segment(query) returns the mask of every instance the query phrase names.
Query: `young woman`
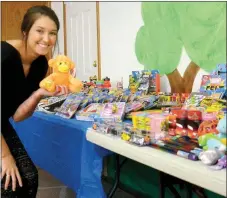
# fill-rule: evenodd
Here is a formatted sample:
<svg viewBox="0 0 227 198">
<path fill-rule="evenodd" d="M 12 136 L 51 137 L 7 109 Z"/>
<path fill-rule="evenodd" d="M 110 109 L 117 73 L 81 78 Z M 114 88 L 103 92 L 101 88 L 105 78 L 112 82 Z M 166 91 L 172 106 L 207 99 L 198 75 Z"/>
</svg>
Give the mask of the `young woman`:
<svg viewBox="0 0 227 198">
<path fill-rule="evenodd" d="M 38 173 L 36 168 L 24 148 L 14 129 L 9 122 L 9 118 L 12 117 L 16 122 L 24 120 L 32 114 L 37 104 L 43 96 L 51 96 L 69 93 L 66 87 L 57 87 L 57 91 L 53 94 L 43 89 L 39 88 L 39 83 L 46 75 L 48 68 L 48 63 L 45 56 L 49 53 L 56 44 L 59 27 L 59 20 L 55 13 L 51 8 L 44 6 L 36 6 L 29 9 L 28 10 L 24 17 L 21 26 L 22 40 L 1 41 L 1 70 L 2 74 L 1 79 L 2 116 L 1 141 L 2 146 L 1 159 L 2 163 L 1 170 L 1 198 L 35 198 L 36 196 L 38 185 Z"/>
</svg>

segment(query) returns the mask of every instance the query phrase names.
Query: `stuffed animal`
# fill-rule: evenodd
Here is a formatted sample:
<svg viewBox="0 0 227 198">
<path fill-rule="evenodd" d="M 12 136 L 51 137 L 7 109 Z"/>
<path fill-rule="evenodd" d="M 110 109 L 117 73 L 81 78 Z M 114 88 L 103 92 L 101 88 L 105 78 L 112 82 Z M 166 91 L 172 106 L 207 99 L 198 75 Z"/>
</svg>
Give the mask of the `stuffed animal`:
<svg viewBox="0 0 227 198">
<path fill-rule="evenodd" d="M 220 151 L 224 151 L 222 152 L 226 151 L 226 145 L 222 143 L 221 139 L 217 137 L 217 136 L 212 133 L 208 133 L 204 135 L 203 135 L 198 138 L 198 142 L 201 147 L 203 147 L 203 150 L 218 149 Z"/>
<path fill-rule="evenodd" d="M 53 69 L 53 73 L 51 74 L 47 77 L 42 80 L 39 85 L 40 85 L 40 87 L 45 89 L 51 92 L 54 92 L 56 88 L 57 85 L 61 86 L 65 86 L 68 87 L 69 91 L 73 93 L 78 92 L 80 92 L 83 86 L 82 82 L 79 80 L 75 78 L 70 74 L 70 70 L 74 69 L 75 66 L 73 62 L 66 56 L 62 55 L 59 55 L 55 57 L 57 58 L 51 59 L 50 59 L 48 63 L 50 68 L 51 66 Z"/>
<path fill-rule="evenodd" d="M 222 153 L 218 150 L 217 149 L 214 149 L 210 150 L 204 151 L 199 154 L 199 158 L 204 164 L 208 165 L 212 165 L 216 164 L 218 160 L 222 157 Z"/>
<path fill-rule="evenodd" d="M 217 127 L 218 133 L 219 131 L 218 137 L 222 139 L 225 139 L 225 143 L 226 141 L 226 135 L 227 131 L 226 122 L 227 116 L 225 115 L 218 123 Z"/>
</svg>

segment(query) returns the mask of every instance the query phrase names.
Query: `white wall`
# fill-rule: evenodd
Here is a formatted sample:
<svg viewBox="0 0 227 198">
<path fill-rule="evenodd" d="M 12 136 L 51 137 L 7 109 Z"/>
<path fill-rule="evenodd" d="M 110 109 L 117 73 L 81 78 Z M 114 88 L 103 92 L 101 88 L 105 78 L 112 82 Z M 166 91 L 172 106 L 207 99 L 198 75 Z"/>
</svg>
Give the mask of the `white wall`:
<svg viewBox="0 0 227 198">
<path fill-rule="evenodd" d="M 136 36 L 136 31 L 143 23 L 140 12 L 140 2 L 100 2 L 100 22 L 101 56 L 101 76 L 103 77 L 107 76 L 111 78 L 111 82 L 119 80 L 123 77 L 124 87 L 128 85 L 129 76 L 132 70 L 138 70 L 138 68 L 143 69 L 143 66 L 137 61 L 134 50 L 134 43 Z"/>
<path fill-rule="evenodd" d="M 123 77 L 124 87 L 128 87 L 128 82 L 129 76 L 133 70 L 139 70 L 144 68 L 137 60 L 135 53 L 134 46 L 137 32 L 140 27 L 143 23 L 141 15 L 141 2 L 100 2 L 100 26 L 101 48 L 101 77 L 109 76 L 112 82 L 115 82 L 119 80 Z M 190 62 L 190 59 L 187 55 L 186 51 L 183 48 L 181 58 L 178 67 L 180 73 L 182 76 L 186 68 Z M 161 79 L 161 91 L 170 91 L 170 86 L 167 77 L 163 76 Z M 197 91 L 200 85 L 201 76 L 207 72 L 200 70 L 196 77 L 195 82 L 193 87 L 193 91 Z"/>
</svg>

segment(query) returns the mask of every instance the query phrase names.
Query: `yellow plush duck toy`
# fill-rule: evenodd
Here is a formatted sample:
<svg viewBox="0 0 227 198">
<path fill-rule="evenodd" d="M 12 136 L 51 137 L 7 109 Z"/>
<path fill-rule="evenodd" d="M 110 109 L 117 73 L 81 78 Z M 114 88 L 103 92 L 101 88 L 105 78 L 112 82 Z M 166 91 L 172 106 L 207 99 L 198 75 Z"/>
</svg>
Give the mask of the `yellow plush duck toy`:
<svg viewBox="0 0 227 198">
<path fill-rule="evenodd" d="M 54 92 L 56 88 L 57 85 L 63 85 L 67 87 L 68 87 L 69 91 L 73 93 L 80 92 L 83 86 L 82 82 L 79 80 L 75 78 L 70 74 L 70 70 L 74 69 L 75 65 L 67 56 L 63 55 L 59 55 L 54 58 L 55 59 L 50 59 L 48 62 L 49 67 L 52 67 L 53 69 L 53 73 L 48 76 L 41 81 L 39 85 L 40 85 L 40 87 L 45 89 L 51 92 Z"/>
</svg>

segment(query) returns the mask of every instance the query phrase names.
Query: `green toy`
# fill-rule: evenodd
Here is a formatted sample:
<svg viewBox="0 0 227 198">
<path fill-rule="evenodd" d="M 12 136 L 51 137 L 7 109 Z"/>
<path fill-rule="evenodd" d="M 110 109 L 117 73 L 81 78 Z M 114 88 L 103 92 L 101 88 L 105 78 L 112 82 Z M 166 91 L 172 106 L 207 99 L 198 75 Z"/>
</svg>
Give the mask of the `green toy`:
<svg viewBox="0 0 227 198">
<path fill-rule="evenodd" d="M 217 149 L 222 151 L 223 149 L 225 152 L 226 148 L 226 145 L 223 144 L 220 138 L 215 135 L 211 133 L 210 133 L 203 135 L 199 137 L 198 141 L 200 146 L 202 146 L 204 151 L 205 150 Z"/>
</svg>

